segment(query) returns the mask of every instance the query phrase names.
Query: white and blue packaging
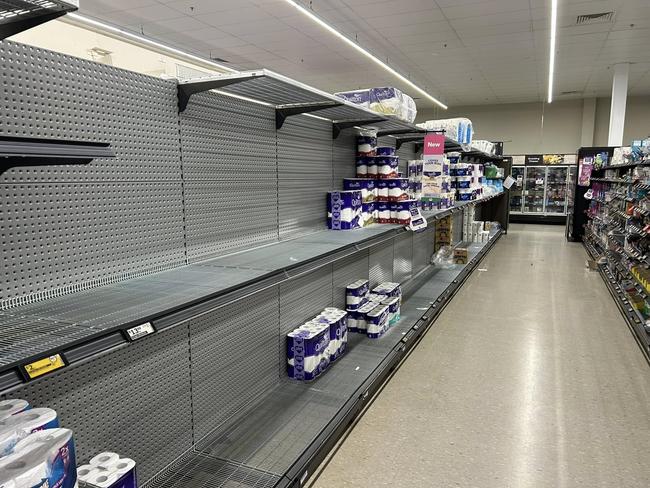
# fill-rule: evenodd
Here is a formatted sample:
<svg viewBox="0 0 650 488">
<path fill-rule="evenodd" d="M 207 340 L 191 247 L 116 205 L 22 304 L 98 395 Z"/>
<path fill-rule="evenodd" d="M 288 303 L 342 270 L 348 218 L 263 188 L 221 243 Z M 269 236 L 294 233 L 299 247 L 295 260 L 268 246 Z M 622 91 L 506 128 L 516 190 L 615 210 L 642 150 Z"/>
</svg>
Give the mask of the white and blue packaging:
<svg viewBox="0 0 650 488">
<path fill-rule="evenodd" d="M 11 416 L 25 411 L 31 408 L 30 404 L 26 401 L 21 399 L 10 399 L 8 400 L 0 401 L 0 420 L 4 419 Z"/>
<path fill-rule="evenodd" d="M 360 279 L 346 286 L 346 309 L 349 311 L 354 311 L 358 309 L 366 303 L 369 290 L 369 281 L 364 279 Z"/>
<path fill-rule="evenodd" d="M 55 428 L 36 432 L 29 435 L 17 443 L 10 454 L 0 460 L 0 486 L 11 486 L 17 488 L 75 488 L 77 481 L 75 448 L 72 431 L 68 429 Z"/>
<path fill-rule="evenodd" d="M 391 326 L 398 322 L 401 317 L 401 301 L 400 297 L 386 297 L 381 303 L 388 307 L 389 313 L 388 321 Z"/>
<path fill-rule="evenodd" d="M 137 482 L 136 463 L 132 459 L 126 458 L 121 458 L 118 454 L 111 452 L 105 452 L 97 455 L 90 460 L 90 464 L 79 467 L 77 471 L 78 479 L 87 485 L 99 488 L 137 488 Z"/>
<path fill-rule="evenodd" d="M 375 202 L 377 193 L 375 184 L 375 180 L 364 178 L 345 178 L 343 181 L 344 190 L 349 191 L 356 190 L 361 192 L 362 203 L 366 203 Z"/>
<path fill-rule="evenodd" d="M 380 337 L 388 330 L 389 324 L 389 308 L 385 305 L 378 305 L 366 314 L 367 326 L 367 336 L 372 339 L 376 339 Z"/>
<path fill-rule="evenodd" d="M 362 209 L 362 203 L 361 192 L 357 190 L 345 191 L 328 192 L 327 197 L 328 223 L 328 228 L 334 230 L 349 230 L 361 227 Z"/>
<path fill-rule="evenodd" d="M 56 411 L 46 408 L 34 408 L 13 415 L 4 419 L 0 420 L 0 456 L 7 455 L 11 452 L 16 444 L 30 434 L 41 430 L 57 428 L 59 427 L 58 417 Z"/>
<path fill-rule="evenodd" d="M 288 374 L 290 378 L 303 381 L 310 381 L 314 379 L 324 371 L 329 365 L 329 353 L 328 349 L 330 338 L 329 326 L 326 324 L 321 324 L 310 321 L 287 335 L 287 344 Z"/>
</svg>

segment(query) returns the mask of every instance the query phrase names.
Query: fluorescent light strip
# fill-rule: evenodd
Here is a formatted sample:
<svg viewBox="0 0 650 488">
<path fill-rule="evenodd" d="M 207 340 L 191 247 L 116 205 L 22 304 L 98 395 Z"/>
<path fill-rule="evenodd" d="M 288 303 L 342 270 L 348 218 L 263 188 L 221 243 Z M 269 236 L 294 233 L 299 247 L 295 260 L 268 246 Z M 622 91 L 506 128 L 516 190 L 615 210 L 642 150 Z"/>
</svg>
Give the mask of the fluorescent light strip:
<svg viewBox="0 0 650 488">
<path fill-rule="evenodd" d="M 416 85 L 408 79 L 359 45 L 338 31 L 308 9 L 304 7 L 300 4 L 293 0 L 284 0 L 294 7 L 300 12 L 305 15 L 325 29 L 355 49 L 362 54 L 370 59 L 400 80 L 437 105 L 446 110 L 449 107 Z"/>
<path fill-rule="evenodd" d="M 549 69 L 548 92 L 548 104 L 552 103 L 553 99 L 553 87 L 555 67 L 556 46 L 557 24 L 558 4 L 558 0 L 552 0 L 551 13 L 551 27 L 550 50 Z"/>
<path fill-rule="evenodd" d="M 188 59 L 205 66 L 209 66 L 216 69 L 232 73 L 237 73 L 238 71 L 227 66 L 213 62 L 213 61 L 181 50 L 119 28 L 78 14 L 70 13 L 60 18 L 63 20 L 69 19 L 71 24 L 80 24 L 86 26 L 90 26 L 103 32 L 112 34 L 120 38 L 125 38 L 145 46 L 157 49 L 158 51 L 182 58 Z"/>
</svg>

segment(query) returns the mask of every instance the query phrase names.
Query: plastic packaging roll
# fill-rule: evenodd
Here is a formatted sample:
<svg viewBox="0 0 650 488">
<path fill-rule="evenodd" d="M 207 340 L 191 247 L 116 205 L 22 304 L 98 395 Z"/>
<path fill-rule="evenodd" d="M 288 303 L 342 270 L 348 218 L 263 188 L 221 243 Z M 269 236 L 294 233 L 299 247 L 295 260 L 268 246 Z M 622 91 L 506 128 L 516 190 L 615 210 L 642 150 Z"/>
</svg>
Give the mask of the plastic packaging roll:
<svg viewBox="0 0 650 488">
<path fill-rule="evenodd" d="M 32 433 L 16 444 L 11 455 L 4 458 L 5 463 L 0 466 L 0 487 L 4 481 L 10 480 L 15 483 L 16 488 L 39 487 L 44 486 L 66 488 L 73 488 L 77 480 L 75 446 L 71 430 L 57 428 L 44 430 Z"/>
<path fill-rule="evenodd" d="M 46 429 L 51 429 L 59 427 L 58 417 L 56 411 L 46 408 L 35 408 L 12 415 L 4 419 L 0 420 L 0 456 L 9 454 L 18 441 L 26 437 L 33 432 Z"/>
<path fill-rule="evenodd" d="M 110 488 L 113 484 L 117 482 L 120 476 L 116 473 L 109 473 L 105 471 L 100 470 L 86 481 L 86 483 L 98 488 Z"/>
<path fill-rule="evenodd" d="M 111 468 L 115 470 L 120 476 L 132 470 L 136 467 L 136 463 L 134 460 L 127 458 L 122 458 L 114 464 Z"/>
<path fill-rule="evenodd" d="M 101 469 L 95 466 L 88 464 L 81 466 L 77 468 L 77 479 L 80 481 L 86 482 L 90 477 L 94 476 L 100 472 L 101 472 Z"/>
<path fill-rule="evenodd" d="M 20 399 L 12 399 L 8 400 L 0 401 L 0 420 L 1 420 L 16 414 L 27 410 L 31 408 L 29 403 L 27 401 Z"/>
<path fill-rule="evenodd" d="M 102 452 L 92 458 L 89 462 L 90 465 L 98 467 L 106 467 L 110 466 L 114 464 L 120 460 L 120 456 L 116 453 L 112 452 Z"/>
</svg>

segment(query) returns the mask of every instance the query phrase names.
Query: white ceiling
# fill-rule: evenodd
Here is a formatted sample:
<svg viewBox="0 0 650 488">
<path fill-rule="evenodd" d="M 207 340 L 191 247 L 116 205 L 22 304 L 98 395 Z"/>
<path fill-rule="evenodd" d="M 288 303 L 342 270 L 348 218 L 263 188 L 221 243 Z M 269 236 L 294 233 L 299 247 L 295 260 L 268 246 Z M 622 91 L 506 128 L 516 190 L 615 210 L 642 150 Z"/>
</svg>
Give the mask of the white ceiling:
<svg viewBox="0 0 650 488">
<path fill-rule="evenodd" d="M 429 92 L 450 105 L 527 102 L 544 100 L 547 91 L 550 0 L 311 0 L 312 8 L 318 15 Z M 82 0 L 80 13 L 128 29 L 199 55 L 225 59 L 236 70 L 265 67 L 330 92 L 373 86 L 397 86 L 413 96 L 418 96 L 385 71 L 281 0 Z M 611 90 L 612 64 L 631 61 L 629 89 L 631 95 L 650 95 L 650 0 L 559 0 L 559 23 L 555 89 L 556 99 L 608 96 Z M 612 23 L 576 26 L 576 15 L 611 11 L 617 12 Z M 419 107 L 429 107 L 431 102 L 418 100 Z"/>
</svg>

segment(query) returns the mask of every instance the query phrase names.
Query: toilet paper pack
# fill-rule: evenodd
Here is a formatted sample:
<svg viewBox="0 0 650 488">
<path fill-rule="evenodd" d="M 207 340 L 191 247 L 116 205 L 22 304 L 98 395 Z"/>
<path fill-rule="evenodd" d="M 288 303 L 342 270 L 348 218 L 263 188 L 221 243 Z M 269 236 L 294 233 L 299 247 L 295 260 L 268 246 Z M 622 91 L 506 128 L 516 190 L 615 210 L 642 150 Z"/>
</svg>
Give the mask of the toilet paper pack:
<svg viewBox="0 0 650 488">
<path fill-rule="evenodd" d="M 101 488 L 137 488 L 136 463 L 132 459 L 126 458 L 122 458 L 118 455 L 110 452 L 100 453 L 91 460 L 91 464 L 79 467 L 77 471 L 79 480 L 83 481 L 86 485 Z M 97 458 L 105 458 L 110 455 L 110 461 L 98 461 Z"/>
<path fill-rule="evenodd" d="M 389 325 L 393 325 L 399 321 L 401 317 L 401 299 L 398 297 L 388 297 L 383 300 L 381 304 L 388 307 L 389 314 L 388 318 L 389 322 Z"/>
<path fill-rule="evenodd" d="M 328 228 L 334 230 L 349 230 L 359 228 L 361 225 L 362 203 L 361 192 L 357 190 L 351 191 L 339 191 L 327 193 Z"/>
<path fill-rule="evenodd" d="M 379 305 L 367 313 L 367 334 L 369 338 L 376 339 L 382 336 L 387 331 L 389 324 L 389 310 L 387 305 Z"/>
<path fill-rule="evenodd" d="M 355 311 L 367 302 L 367 295 L 369 291 L 369 281 L 364 279 L 358 280 L 346 286 L 346 307 L 348 311 Z"/>
<path fill-rule="evenodd" d="M 77 481 L 75 446 L 71 430 L 56 428 L 36 432 L 29 435 L 17 443 L 10 454 L 0 460 L 0 486 L 13 486 L 17 488 L 45 487 L 52 488 L 74 488 Z"/>
<path fill-rule="evenodd" d="M 345 178 L 343 181 L 343 186 L 346 191 L 356 190 L 361 192 L 362 203 L 368 203 L 375 202 L 377 193 L 375 185 L 375 180 L 364 178 Z"/>
<path fill-rule="evenodd" d="M 289 377 L 298 380 L 309 381 L 314 379 L 326 369 L 329 364 L 329 360 L 328 347 L 330 339 L 329 326 L 308 322 L 299 328 L 291 332 L 287 336 L 287 345 L 288 373 Z"/>
<path fill-rule="evenodd" d="M 41 430 L 59 428 L 58 416 L 54 410 L 46 408 L 34 408 L 13 415 L 0 420 L 0 456 L 9 454 L 18 442 L 30 434 Z"/>
<path fill-rule="evenodd" d="M 21 399 L 10 399 L 8 400 L 0 401 L 0 420 L 4 419 L 13 415 L 27 410 L 31 408 L 30 404 L 26 401 Z"/>
</svg>

